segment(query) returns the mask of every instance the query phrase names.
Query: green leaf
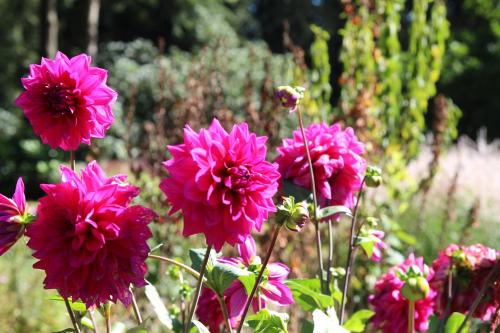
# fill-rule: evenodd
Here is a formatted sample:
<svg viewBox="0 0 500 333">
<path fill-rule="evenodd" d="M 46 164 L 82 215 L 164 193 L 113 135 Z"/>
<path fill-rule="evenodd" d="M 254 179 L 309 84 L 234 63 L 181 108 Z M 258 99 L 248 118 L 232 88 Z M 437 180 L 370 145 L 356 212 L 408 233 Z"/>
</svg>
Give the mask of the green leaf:
<svg viewBox="0 0 500 333">
<path fill-rule="evenodd" d="M 402 230 L 399 230 L 395 232 L 396 237 L 405 243 L 409 245 L 415 245 L 417 242 L 416 238 L 412 235 L 409 234 Z"/>
<path fill-rule="evenodd" d="M 225 290 L 230 286 L 232 282 L 240 277 L 240 276 L 252 274 L 252 273 L 236 267 L 226 264 L 216 263 L 209 274 L 207 274 L 207 278 L 209 286 L 219 295 L 222 296 Z"/>
<path fill-rule="evenodd" d="M 197 271 L 200 272 L 202 264 L 203 263 L 207 248 L 203 248 L 201 249 L 191 249 L 189 250 L 189 254 L 191 261 L 191 267 Z M 217 257 L 216 251 L 212 250 L 210 254 L 209 260 L 207 266 L 207 270 L 210 270 L 213 266 L 216 261 Z"/>
<path fill-rule="evenodd" d="M 69 304 L 73 311 L 81 312 L 85 312 L 88 310 L 87 309 L 84 303 L 80 301 L 73 302 L 70 297 L 69 299 L 68 297 Z M 64 302 L 64 298 L 59 295 L 58 295 L 48 298 L 51 300 L 59 301 Z"/>
<path fill-rule="evenodd" d="M 351 332 L 364 332 L 365 328 L 366 325 L 369 319 L 375 314 L 373 311 L 369 310 L 359 310 L 350 316 L 348 320 L 344 323 L 343 327 Z"/>
<path fill-rule="evenodd" d="M 315 309 L 320 309 L 324 310 L 328 308 L 333 306 L 333 298 L 329 296 L 325 295 L 320 292 L 320 281 L 317 279 L 295 279 L 286 281 L 287 286 L 291 289 L 293 297 L 297 304 L 305 311 L 311 311 Z"/>
<path fill-rule="evenodd" d="M 326 309 L 326 313 L 318 309 L 314 310 L 313 313 L 314 333 L 349 333 L 349 331 L 344 328 L 340 326 L 339 321 L 334 308 Z"/>
<path fill-rule="evenodd" d="M 439 325 L 439 319 L 434 315 L 433 315 L 429 317 L 429 328 L 427 332 L 428 333 L 438 333 Z"/>
<path fill-rule="evenodd" d="M 460 326 L 465 319 L 466 317 L 463 313 L 453 312 L 448 319 L 445 326 L 445 333 L 457 333 Z M 468 329 L 470 325 L 470 321 L 462 331 L 463 332 L 468 332 Z"/>
<path fill-rule="evenodd" d="M 372 256 L 375 243 L 379 240 L 372 237 L 358 237 L 356 241 L 356 244 L 361 246 L 369 259 Z"/>
<path fill-rule="evenodd" d="M 93 324 L 90 318 L 86 317 L 83 317 L 81 320 L 81 324 L 86 327 L 91 329 L 95 329 Z"/>
<path fill-rule="evenodd" d="M 239 276 L 238 278 L 245 288 L 246 292 L 246 293 L 248 296 L 251 292 L 255 284 L 256 280 L 256 275 L 251 273 L 250 274 L 244 275 Z"/>
<path fill-rule="evenodd" d="M 266 309 L 261 309 L 258 313 L 248 317 L 247 322 L 250 327 L 254 329 L 254 333 L 288 333 L 287 329 L 288 315 L 285 313 L 279 313 Z"/>
<path fill-rule="evenodd" d="M 210 332 L 206 326 L 200 322 L 196 320 L 193 320 L 192 323 L 193 324 L 190 329 L 189 332 L 192 333 L 197 333 L 195 332 L 204 333 L 210 333 Z"/>
<path fill-rule="evenodd" d="M 168 312 L 155 286 L 149 284 L 145 286 L 145 294 L 148 299 L 153 307 L 153 309 L 159 320 L 164 326 L 171 330 L 173 326 L 172 321 Z"/>
<path fill-rule="evenodd" d="M 51 333 L 73 333 L 76 331 L 72 328 L 68 328 L 60 331 L 55 331 Z"/>
<path fill-rule="evenodd" d="M 330 206 L 322 208 L 318 211 L 318 219 L 321 219 L 329 217 L 338 214 L 344 214 L 350 217 L 352 217 L 352 213 L 350 209 L 347 207 L 339 205 L 335 205 L 337 206 Z"/>
<path fill-rule="evenodd" d="M 303 320 L 303 322 L 301 328 L 300 333 L 313 333 L 314 327 L 313 323 L 311 321 L 307 320 Z"/>
</svg>

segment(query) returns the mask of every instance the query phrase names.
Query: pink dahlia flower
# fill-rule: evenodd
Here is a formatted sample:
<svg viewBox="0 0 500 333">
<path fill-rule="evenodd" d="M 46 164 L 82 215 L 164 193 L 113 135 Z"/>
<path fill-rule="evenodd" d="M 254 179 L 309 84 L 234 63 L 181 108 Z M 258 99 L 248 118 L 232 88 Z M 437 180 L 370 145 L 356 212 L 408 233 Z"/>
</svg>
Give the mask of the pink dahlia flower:
<svg viewBox="0 0 500 333">
<path fill-rule="evenodd" d="M 8 198 L 0 193 L 0 256 L 4 253 L 23 235 L 25 228 L 25 222 L 27 218 L 26 201 L 24 191 L 24 184 L 21 177 L 17 182 L 16 188 L 12 198 Z"/>
<path fill-rule="evenodd" d="M 315 179 L 316 187 L 321 204 L 342 205 L 352 208 L 356 201 L 355 192 L 360 189 L 366 166 L 366 162 L 361 156 L 364 152 L 364 145 L 357 139 L 352 128 L 342 130 L 339 124 L 329 126 L 324 123 L 311 125 L 304 131 L 309 144 Z M 284 139 L 282 145 L 278 149 L 279 156 L 276 161 L 279 165 L 279 169 L 283 179 L 291 179 L 295 184 L 311 190 L 309 167 L 302 136 L 300 130 L 295 130 L 292 138 Z"/>
<path fill-rule="evenodd" d="M 57 289 L 61 296 L 81 300 L 89 307 L 98 306 L 110 300 L 114 302 L 118 300 L 127 305 L 132 301 L 129 289 L 130 284 L 140 287 L 146 284 L 144 277 L 147 270 L 145 261 L 149 252 L 149 247 L 146 242 L 152 235 L 147 225 L 156 217 L 152 211 L 141 206 L 129 206 L 130 201 L 139 193 L 138 188 L 125 182 L 125 176 L 115 176 L 108 179 L 96 162 L 92 162 L 82 172 L 81 177 L 67 167 L 61 166 L 62 180 L 60 184 L 48 184 L 40 185 L 47 195 L 39 200 L 38 219 L 27 228 L 28 246 L 34 251 L 33 256 L 39 261 L 34 264 L 34 268 L 43 269 L 46 274 L 44 285 L 46 289 Z"/>
<path fill-rule="evenodd" d="M 401 264 L 392 268 L 378 280 L 375 286 L 375 294 L 369 297 L 369 302 L 374 309 L 375 314 L 372 318 L 372 322 L 375 327 L 385 333 L 406 332 L 408 323 L 408 301 L 402 296 L 401 289 L 405 283 L 397 275 L 398 270 L 407 271 L 410 265 L 417 265 L 422 273 L 426 270 L 422 257 L 416 258 L 412 255 Z M 437 293 L 431 289 L 427 297 L 421 300 L 415 302 L 415 329 L 422 332 L 428 330 L 428 320 L 433 312 L 434 300 Z M 431 268 L 426 280 L 430 281 L 434 274 Z"/>
<path fill-rule="evenodd" d="M 290 272 L 289 268 L 285 265 L 281 263 L 269 263 L 263 277 L 260 287 L 259 296 L 252 300 L 253 309 L 256 313 L 259 307 L 264 308 L 269 304 L 273 304 L 277 306 L 286 306 L 294 303 L 291 291 L 284 283 Z M 256 246 L 252 237 L 248 237 L 245 242 L 237 245 L 237 247 L 240 257 L 234 258 L 227 258 L 223 257 L 218 259 L 219 262 L 247 270 L 257 275 L 260 269 L 261 263 L 260 257 L 256 256 Z M 227 307 L 231 325 L 234 329 L 238 326 L 248 296 L 245 288 L 241 282 L 236 279 L 224 293 L 224 298 Z M 202 294 L 200 298 L 200 305 L 197 309 L 197 316 L 201 322 L 207 325 L 211 328 L 210 332 L 219 332 L 219 328 L 223 320 L 222 313 L 216 312 L 220 310 L 220 305 L 216 306 L 218 310 L 214 311 L 217 300 L 215 295 L 211 290 L 207 289 Z M 211 307 L 205 306 L 201 306 L 202 302 L 215 304 Z"/>
<path fill-rule="evenodd" d="M 380 262 L 380 261 L 382 257 L 382 251 L 387 248 L 386 244 L 383 240 L 385 234 L 383 231 L 379 230 L 372 230 L 371 233 L 371 239 L 372 237 L 374 243 L 370 259 L 375 262 Z"/>
<path fill-rule="evenodd" d="M 448 281 L 450 271 L 453 267 L 452 289 L 455 293 L 450 308 L 450 312 L 457 312 L 466 313 L 478 295 L 480 290 L 486 281 L 487 276 L 498 260 L 500 260 L 500 253 L 495 250 L 479 244 L 468 246 L 462 246 L 454 244 L 450 244 L 446 249 L 440 252 L 437 258 L 433 263 L 433 268 L 435 272 L 434 278 L 431 281 L 431 287 L 438 292 L 438 296 L 435 306 L 435 310 L 438 315 L 444 315 L 447 303 Z M 496 287 L 492 286 L 486 290 L 486 295 L 472 316 L 486 321 L 490 320 L 499 306 L 500 308 L 500 298 Z"/>
<path fill-rule="evenodd" d="M 173 158 L 163 163 L 170 176 L 162 180 L 160 188 L 166 195 L 168 202 L 172 205 L 171 214 L 181 209 L 184 216 L 183 236 L 201 233 L 205 234 L 207 245 L 213 245 L 218 252 L 225 242 L 232 245 L 244 241 L 255 226 L 258 231 L 270 212 L 276 211 L 272 198 L 277 191 L 279 175 L 276 165 L 266 161 L 266 137 L 258 137 L 249 131 L 246 123 L 235 125 L 230 133 L 226 132 L 215 118 L 210 127 L 197 133 L 187 126 L 184 131 L 184 144 L 167 146 Z"/>
<path fill-rule="evenodd" d="M 36 134 L 41 137 L 42 142 L 53 148 L 59 147 L 65 150 L 76 150 L 81 143 L 89 145 L 91 138 L 103 138 L 113 122 L 112 105 L 117 97 L 117 93 L 106 85 L 107 71 L 97 67 L 90 66 L 91 57 L 83 54 L 74 57 L 70 59 L 59 51 L 54 60 L 43 58 L 40 65 L 34 64 L 30 66 L 30 76 L 21 79 L 25 89 L 16 100 L 16 104 L 23 109 Z"/>
</svg>

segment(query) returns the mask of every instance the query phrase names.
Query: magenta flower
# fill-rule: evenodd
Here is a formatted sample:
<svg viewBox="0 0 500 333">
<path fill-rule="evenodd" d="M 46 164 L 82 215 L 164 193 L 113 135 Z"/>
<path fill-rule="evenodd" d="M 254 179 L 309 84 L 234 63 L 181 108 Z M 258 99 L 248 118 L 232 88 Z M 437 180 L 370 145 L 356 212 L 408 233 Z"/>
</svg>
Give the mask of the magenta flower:
<svg viewBox="0 0 500 333">
<path fill-rule="evenodd" d="M 91 57 L 83 54 L 74 57 L 70 59 L 59 51 L 54 60 L 43 58 L 40 65 L 30 65 L 30 76 L 21 79 L 25 89 L 16 100 L 16 104 L 23 109 L 36 134 L 41 138 L 42 142 L 53 148 L 59 147 L 65 150 L 76 150 L 81 143 L 89 145 L 91 138 L 103 138 L 113 122 L 112 105 L 117 97 L 117 93 L 106 85 L 107 73 L 104 69 L 90 66 Z"/>
<path fill-rule="evenodd" d="M 332 205 L 342 205 L 352 208 L 356 201 L 355 192 L 360 189 L 366 166 L 366 162 L 361 156 L 364 152 L 364 145 L 356 137 L 352 128 L 347 128 L 344 132 L 338 123 L 331 126 L 322 123 L 310 125 L 305 131 L 309 146 L 312 160 L 317 191 L 322 205 L 328 202 Z M 276 161 L 283 178 L 292 180 L 295 184 L 311 190 L 310 176 L 308 162 L 302 136 L 299 130 L 293 132 L 293 138 L 284 139 L 282 145 L 278 149 L 279 156 Z"/>
<path fill-rule="evenodd" d="M 416 258 L 412 254 L 401 264 L 392 268 L 378 280 L 375 286 L 375 294 L 369 297 L 369 302 L 374 309 L 375 314 L 372 318 L 373 325 L 384 333 L 406 332 L 408 323 L 408 301 L 402 296 L 401 289 L 405 283 L 397 275 L 398 270 L 406 271 L 410 265 L 416 265 L 422 272 L 426 271 L 422 257 Z M 424 298 L 415 302 L 415 329 L 422 332 L 428 330 L 428 320 L 433 312 L 434 302 L 437 292 L 431 289 L 428 295 Z M 426 278 L 429 282 L 432 278 L 434 273 L 431 268 Z"/>
<path fill-rule="evenodd" d="M 452 284 L 456 289 L 451 305 L 450 312 L 456 312 L 467 313 L 469 308 L 476 298 L 481 288 L 486 283 L 486 278 L 498 259 L 500 261 L 500 253 L 491 248 L 479 244 L 468 246 L 462 246 L 454 244 L 450 244 L 446 249 L 440 252 L 437 258 L 433 263 L 433 267 L 435 274 L 431 282 L 431 287 L 437 291 L 438 295 L 435 306 L 435 310 L 438 315 L 443 315 L 447 304 L 448 276 L 451 269 L 454 271 Z M 485 296 L 472 316 L 487 321 L 491 320 L 497 308 L 500 307 L 500 296 L 493 286 L 486 290 Z"/>
<path fill-rule="evenodd" d="M 28 245 L 33 251 L 33 256 L 38 259 L 33 268 L 45 270 L 46 276 L 44 283 L 45 289 L 57 289 L 61 296 L 81 300 L 89 307 L 98 306 L 108 301 L 120 301 L 127 305 L 132 301 L 128 287 L 132 284 L 138 287 L 146 285 L 144 278 L 147 268 L 145 262 L 150 249 L 146 242 L 151 235 L 148 225 L 155 217 L 154 212 L 141 206 L 129 206 L 130 201 L 139 194 L 139 189 L 125 182 L 126 176 L 115 176 L 108 179 L 95 161 L 82 171 L 81 177 L 66 167 L 61 166 L 62 180 L 60 184 L 45 184 L 41 186 L 47 195 L 40 199 L 37 220 L 29 226 L 26 233 L 29 238 Z"/>
<path fill-rule="evenodd" d="M 385 234 L 383 231 L 379 230 L 372 230 L 371 232 L 371 236 L 374 240 L 374 244 L 370 259 L 375 262 L 380 262 L 380 261 L 382 257 L 382 250 L 386 249 L 387 247 L 386 243 L 383 240 Z"/>
<path fill-rule="evenodd" d="M 203 287 L 199 298 L 198 306 L 196 310 L 196 315 L 199 321 L 209 328 L 210 333 L 220 333 L 221 329 L 220 328 L 224 321 L 224 319 L 220 304 L 214 291 L 206 287 Z M 228 297 L 224 296 L 225 304 L 226 308 L 230 308 L 227 303 Z"/>
<path fill-rule="evenodd" d="M 293 304 L 294 302 L 290 289 L 284 283 L 290 272 L 289 268 L 285 265 L 281 263 L 269 263 L 263 277 L 260 287 L 259 297 L 255 297 L 252 301 L 253 310 L 256 312 L 259 307 L 263 308 L 270 304 L 278 306 L 285 306 Z M 255 242 L 252 237 L 248 237 L 245 242 L 237 245 L 237 247 L 240 257 L 234 258 L 228 258 L 222 257 L 218 259 L 219 262 L 247 270 L 257 275 L 261 266 L 261 262 L 260 257 L 256 256 L 256 247 Z M 238 325 L 244 310 L 245 304 L 248 297 L 246 290 L 242 283 L 236 279 L 224 293 L 224 297 L 227 307 L 232 328 L 236 328 Z M 203 292 L 200 298 L 200 306 L 198 306 L 196 313 L 201 322 L 207 325 L 211 328 L 211 332 L 220 332 L 214 328 L 219 327 L 223 320 L 222 313 L 214 312 L 214 307 L 202 306 L 201 304 L 212 302 L 218 302 L 211 289 Z M 216 307 L 220 310 L 220 306 Z"/>
<path fill-rule="evenodd" d="M 171 214 L 181 209 L 184 216 L 183 236 L 201 233 L 205 234 L 207 245 L 213 245 L 218 252 L 225 243 L 233 245 L 244 241 L 255 226 L 258 231 L 270 212 L 276 211 L 272 198 L 277 191 L 279 175 L 276 165 L 266 161 L 266 137 L 258 137 L 249 131 L 246 123 L 235 125 L 229 134 L 223 129 L 218 121 L 214 119 L 209 129 L 202 129 L 198 134 L 187 125 L 184 131 L 184 144 L 167 147 L 173 158 L 163 163 L 170 176 L 162 180 L 160 188 L 166 195 L 168 202 L 172 205 Z"/>
<path fill-rule="evenodd" d="M 0 194 L 0 255 L 4 254 L 23 234 L 25 229 L 26 224 L 25 223 L 28 216 L 26 209 L 26 201 L 24 191 L 24 184 L 21 177 L 19 178 L 12 199 Z"/>
</svg>

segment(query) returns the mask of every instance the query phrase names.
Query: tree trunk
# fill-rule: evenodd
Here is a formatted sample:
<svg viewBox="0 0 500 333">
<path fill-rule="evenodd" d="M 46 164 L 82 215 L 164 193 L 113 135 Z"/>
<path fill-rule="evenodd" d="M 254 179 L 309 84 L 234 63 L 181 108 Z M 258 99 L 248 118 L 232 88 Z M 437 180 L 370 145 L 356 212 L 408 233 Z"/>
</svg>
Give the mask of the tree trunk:
<svg viewBox="0 0 500 333">
<path fill-rule="evenodd" d="M 58 42 L 59 22 L 57 10 L 57 0 L 47 0 L 46 14 L 47 32 L 45 48 L 45 52 L 47 56 L 51 58 L 55 57 L 55 55 L 58 49 Z"/>
<path fill-rule="evenodd" d="M 94 58 L 97 54 L 98 48 L 98 30 L 99 20 L 100 4 L 101 0 L 89 0 L 89 6 L 87 22 L 87 37 L 88 41 L 87 48 L 87 53 Z"/>
</svg>

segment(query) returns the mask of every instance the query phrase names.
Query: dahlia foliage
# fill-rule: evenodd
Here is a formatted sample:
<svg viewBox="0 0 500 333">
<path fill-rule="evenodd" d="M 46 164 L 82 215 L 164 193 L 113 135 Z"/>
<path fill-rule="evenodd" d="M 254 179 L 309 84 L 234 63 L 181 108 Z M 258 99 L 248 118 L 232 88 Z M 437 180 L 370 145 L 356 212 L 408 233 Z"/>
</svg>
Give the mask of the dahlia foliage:
<svg viewBox="0 0 500 333">
<path fill-rule="evenodd" d="M 64 150 L 76 150 L 81 143 L 89 145 L 91 138 L 103 138 L 114 121 L 112 106 L 117 97 L 117 93 L 106 85 L 107 73 L 104 69 L 90 66 L 91 60 L 90 56 L 83 54 L 70 58 L 59 51 L 54 60 L 43 58 L 40 65 L 34 64 L 30 66 L 30 75 L 21 81 L 25 90 L 16 100 L 16 104 L 23 109 L 25 115 L 31 124 L 35 133 L 41 138 L 42 142 L 53 148 L 60 148 Z"/>
<path fill-rule="evenodd" d="M 352 128 L 346 128 L 344 131 L 338 123 L 331 126 L 324 123 L 310 125 L 305 131 L 305 135 L 308 141 L 313 167 L 316 189 L 322 205 L 326 203 L 333 205 L 340 205 L 352 208 L 356 202 L 355 193 L 360 190 L 366 167 L 366 162 L 362 156 L 365 152 L 363 143 L 358 140 Z M 304 142 L 300 130 L 295 130 L 292 138 L 286 138 L 278 149 L 279 156 L 276 160 L 283 179 L 289 179 L 297 185 L 311 190 L 311 180 Z"/>
<path fill-rule="evenodd" d="M 125 175 L 107 176 L 96 161 L 90 162 L 80 173 L 61 165 L 61 183 L 40 185 L 45 194 L 39 201 L 35 216 L 28 214 L 23 182 L 20 177 L 12 198 L 0 194 L 0 256 L 24 235 L 36 261 L 33 267 L 45 272 L 44 288 L 56 290 L 65 300 L 75 332 L 79 332 L 85 312 L 112 303 L 135 304 L 131 287 L 146 286 L 147 258 L 175 265 L 197 278 L 197 285 L 189 300 L 189 317 L 181 316 L 184 333 L 203 323 L 214 333 L 220 333 L 225 322 L 239 333 L 244 325 L 261 332 L 287 332 L 287 315 L 275 311 L 295 303 L 304 310 L 312 313 L 313 332 L 348 331 L 345 308 L 356 250 L 360 247 L 372 261 L 380 262 L 386 245 L 383 231 L 374 229 L 376 218 L 358 213 L 357 196 L 366 187 L 376 187 L 382 183 L 382 172 L 377 166 L 366 167 L 364 144 L 359 141 L 352 128 L 341 129 L 341 125 L 313 124 L 303 129 L 300 106 L 305 90 L 300 87 L 280 86 L 275 94 L 283 107 L 297 115 L 299 128 L 279 146 L 276 163 L 266 162 L 266 137 L 251 133 L 246 123 L 236 124 L 228 133 L 215 118 L 209 127 L 196 131 L 185 125 L 183 143 L 166 147 L 172 157 L 163 163 L 168 174 L 159 185 L 170 207 L 170 214 L 182 212 L 184 237 L 202 233 L 208 246 L 202 261 L 192 260 L 192 268 L 176 260 L 152 254 L 147 241 L 153 236 L 148 226 L 157 216 L 151 209 L 131 203 L 140 194 L 140 189 L 128 183 Z M 373 294 L 367 299 L 373 309 L 372 326 L 384 333 L 405 332 L 414 320 L 415 327 L 420 333 L 429 329 L 429 318 L 433 313 L 446 320 L 448 280 L 453 280 L 453 296 L 449 311 L 466 313 L 481 295 L 480 290 L 484 289 L 486 294 L 472 315 L 483 320 L 493 320 L 492 329 L 500 322 L 500 278 L 492 273 L 499 273 L 499 252 L 481 245 L 466 246 L 450 245 L 437 258 L 430 269 L 412 254 L 401 264 L 391 268 L 376 282 Z M 103 138 L 114 121 L 112 106 L 118 94 L 106 85 L 107 71 L 90 65 L 91 58 L 84 54 L 69 58 L 59 51 L 54 60 L 42 58 L 41 64 L 30 65 L 30 75 L 22 80 L 24 90 L 16 101 L 42 142 L 53 148 L 74 152 L 82 143 L 90 145 L 92 138 Z M 344 242 L 349 246 L 345 278 L 339 279 L 342 270 L 332 266 L 334 250 L 333 227 L 329 225 L 329 266 L 323 268 L 322 251 L 326 244 L 321 242 L 322 227 L 315 223 L 317 257 L 300 257 L 309 268 L 318 264 L 318 278 L 287 281 L 291 271 L 285 264 L 269 261 L 281 234 L 292 231 L 288 236 L 298 237 L 308 226 L 307 222 L 343 213 L 351 215 L 351 238 Z M 336 206 L 318 209 L 316 200 L 297 201 L 293 196 L 276 196 L 281 178 L 318 193 L 320 206 Z M 273 229 L 270 245 L 262 261 L 251 233 Z M 161 320 L 167 327 L 171 316 L 158 298 L 151 300 L 152 293 L 146 292 Z M 238 256 L 212 256 L 212 247 L 219 253 L 226 243 L 237 248 Z M 337 286 L 342 279 L 345 293 L 337 315 L 334 300 L 340 295 Z M 366 311 L 350 325 L 366 327 L 371 311 Z M 82 302 L 87 306 L 75 317 L 68 299 Z M 138 326 L 129 331 L 144 330 L 138 306 L 134 306 Z M 273 228 L 263 228 L 264 222 L 278 210 Z M 181 303 L 185 305 L 189 288 L 183 283 Z M 103 311 L 109 325 L 110 306 Z M 287 238 L 287 244 L 292 247 L 297 241 Z M 315 180 L 316 188 L 312 188 L 311 176 Z M 310 151 L 308 155 L 302 131 Z M 195 312 L 199 322 L 192 320 Z M 75 161 L 71 152 L 71 166 Z"/>
<path fill-rule="evenodd" d="M 392 268 L 375 283 L 375 293 L 369 297 L 369 302 L 374 309 L 375 314 L 372 318 L 373 325 L 384 333 L 405 332 L 408 325 L 408 305 L 409 301 L 403 297 L 401 290 L 405 283 L 398 274 L 400 270 L 405 271 L 412 265 L 416 265 L 422 272 L 427 270 L 422 257 L 416 258 L 412 255 L 401 264 Z M 428 319 L 433 312 L 436 294 L 435 290 L 431 290 L 424 299 L 415 302 L 415 326 L 416 330 L 422 332 L 426 331 L 429 327 Z M 433 278 L 434 272 L 430 269 L 426 279 L 429 281 Z"/>
<path fill-rule="evenodd" d="M 207 244 L 219 251 L 225 243 L 232 245 L 243 242 L 251 233 L 253 229 L 261 230 L 262 224 L 269 214 L 276 211 L 273 199 L 278 187 L 279 174 L 276 165 L 266 161 L 266 145 L 267 137 L 259 137 L 249 132 L 247 123 L 235 125 L 228 134 L 215 118 L 209 128 L 196 132 L 187 125 L 184 131 L 184 143 L 167 147 L 173 158 L 163 163 L 170 176 L 162 180 L 160 187 L 165 194 L 168 202 L 172 205 L 171 213 L 181 210 L 184 218 L 183 236 L 188 236 L 201 233 L 205 235 Z"/>
<path fill-rule="evenodd" d="M 40 185 L 46 194 L 40 201 L 37 213 L 38 219 L 27 229 L 28 245 L 33 251 L 33 255 L 38 261 L 34 264 L 34 268 L 44 270 L 46 274 L 44 285 L 46 289 L 57 289 L 61 296 L 81 300 L 89 307 L 99 306 L 109 301 L 120 301 L 127 305 L 131 303 L 130 284 L 139 287 L 146 285 L 144 277 L 147 270 L 145 262 L 150 249 L 146 241 L 152 236 L 148 226 L 155 216 L 152 211 L 141 206 L 130 205 L 131 200 L 139 194 L 139 189 L 125 182 L 125 176 L 116 176 L 107 178 L 97 163 L 92 162 L 82 172 L 81 177 L 66 167 L 61 167 L 62 179 L 60 184 L 46 184 Z"/>
<path fill-rule="evenodd" d="M 270 304 L 276 306 L 286 306 L 294 303 L 290 289 L 284 283 L 290 272 L 289 268 L 285 265 L 281 263 L 269 263 L 264 278 L 265 282 L 260 285 L 260 290 L 259 295 L 252 300 L 252 306 L 255 313 L 260 308 L 265 308 Z M 212 333 L 219 332 L 223 321 L 222 311 L 214 292 L 208 288 L 204 288 L 200 297 L 200 305 L 196 313 L 201 322 L 208 326 Z M 256 255 L 256 245 L 253 237 L 249 237 L 242 243 L 237 245 L 238 252 L 240 256 L 232 258 L 222 257 L 218 259 L 219 262 L 225 264 L 243 269 L 257 275 L 261 265 L 261 261 L 260 257 Z M 231 327 L 236 328 L 241 318 L 248 295 L 244 286 L 239 280 L 235 280 L 224 293 L 224 300 L 228 311 Z"/>
</svg>

